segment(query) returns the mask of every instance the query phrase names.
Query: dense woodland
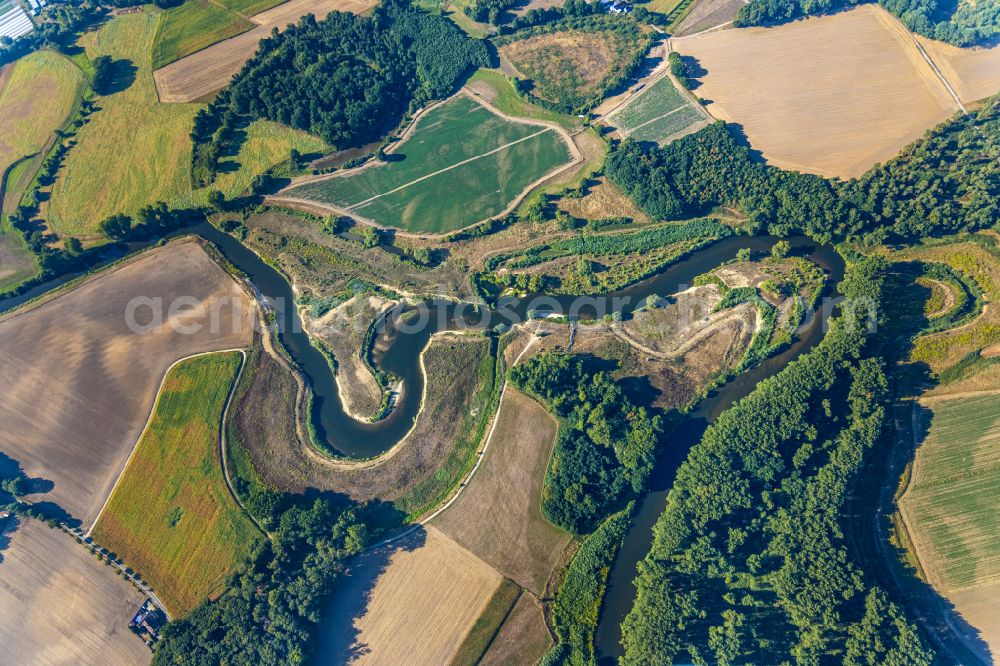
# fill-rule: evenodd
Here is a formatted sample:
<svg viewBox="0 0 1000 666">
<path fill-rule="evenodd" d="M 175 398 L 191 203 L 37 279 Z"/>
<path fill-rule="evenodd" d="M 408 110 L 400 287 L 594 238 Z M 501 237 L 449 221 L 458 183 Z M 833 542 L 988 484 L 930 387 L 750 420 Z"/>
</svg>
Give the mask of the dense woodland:
<svg viewBox="0 0 1000 666">
<path fill-rule="evenodd" d="M 658 219 L 682 219 L 701 214 L 718 205 L 736 206 L 748 216 L 750 230 L 782 235 L 803 232 L 823 242 L 850 239 L 872 244 L 947 234 L 989 227 L 1000 217 L 1000 98 L 994 98 L 979 111 L 952 120 L 909 147 L 893 160 L 875 167 L 858 180 L 832 181 L 813 175 L 782 171 L 753 158 L 751 149 L 738 140 L 733 130 L 720 122 L 662 148 L 628 141 L 610 154 L 606 174 L 652 216 Z"/>
<path fill-rule="evenodd" d="M 561 420 L 559 431 L 543 488 L 542 508 L 547 518 L 556 525 L 577 534 L 589 532 L 628 496 L 643 490 L 653 467 L 658 441 L 663 429 L 661 417 L 650 414 L 645 408 L 634 405 L 624 394 L 622 389 L 607 372 L 592 367 L 580 356 L 556 352 L 545 352 L 510 370 L 509 379 L 514 386 L 538 398 Z"/>
<path fill-rule="evenodd" d="M 868 582 L 849 554 L 838 520 L 868 450 L 878 441 L 886 414 L 888 386 L 880 358 L 871 353 L 866 325 L 848 313 L 838 321 L 816 349 L 792 363 L 718 418 L 679 470 L 665 510 L 655 526 L 653 548 L 640 566 L 637 603 L 623 625 L 626 664 L 673 663 L 820 663 L 828 660 L 849 664 L 930 664 L 934 657 L 902 610 Z M 881 299 L 883 261 L 867 260 L 843 283 L 846 296 Z"/>
<path fill-rule="evenodd" d="M 910 29 L 922 35 L 964 47 L 991 43 L 1000 37 L 1000 3 L 978 0 L 877 0 L 880 5 L 898 17 Z M 752 0 L 740 12 L 737 21 L 738 26 L 765 25 L 779 23 L 805 16 L 831 13 L 867 3 L 873 0 Z"/>
<path fill-rule="evenodd" d="M 178 665 L 193 666 L 221 664 L 302 664 L 309 655 L 309 644 L 319 621 L 323 603 L 328 597 L 347 557 L 361 551 L 367 537 L 367 529 L 352 510 L 335 509 L 327 501 L 317 500 L 308 508 L 292 507 L 284 511 L 276 521 L 271 542 L 265 542 L 231 578 L 223 594 L 217 600 L 207 600 L 183 619 L 173 621 L 164 628 L 152 662 L 155 666 Z"/>
<path fill-rule="evenodd" d="M 452 93 L 472 68 L 489 65 L 490 58 L 484 42 L 468 38 L 451 20 L 410 7 L 406 0 L 387 0 L 374 9 L 370 17 L 335 11 L 320 23 L 310 14 L 285 31 L 261 41 L 257 53 L 212 104 L 196 116 L 192 137 L 196 145 L 194 156 L 194 179 L 203 185 L 212 181 L 219 155 L 236 151 L 240 125 L 255 119 L 267 119 L 315 134 L 340 150 L 376 141 L 398 124 L 404 113 Z"/>
</svg>

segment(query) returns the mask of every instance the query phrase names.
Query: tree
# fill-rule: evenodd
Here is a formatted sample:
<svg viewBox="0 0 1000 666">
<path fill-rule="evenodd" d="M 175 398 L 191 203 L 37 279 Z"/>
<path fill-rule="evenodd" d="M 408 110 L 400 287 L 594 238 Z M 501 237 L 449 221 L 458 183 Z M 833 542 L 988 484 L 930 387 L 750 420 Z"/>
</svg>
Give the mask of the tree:
<svg viewBox="0 0 1000 666">
<path fill-rule="evenodd" d="M 100 230 L 109 238 L 116 240 L 124 240 L 131 234 L 133 227 L 133 220 L 128 216 L 122 214 L 118 214 L 107 218 L 99 224 Z"/>
<path fill-rule="evenodd" d="M 736 260 L 740 262 L 747 262 L 751 260 L 751 250 L 748 248 L 741 248 L 736 255 Z"/>
<path fill-rule="evenodd" d="M 23 496 L 27 491 L 23 477 L 18 477 L 4 479 L 0 484 L 0 489 L 9 494 L 15 497 Z"/>
<path fill-rule="evenodd" d="M 74 255 L 78 255 L 84 250 L 81 241 L 75 237 L 67 237 L 64 242 L 64 247 L 67 253 Z"/>
<path fill-rule="evenodd" d="M 780 259 L 786 258 L 790 250 L 790 244 L 785 240 L 778 240 L 772 247 L 771 253 L 773 258 Z"/>
<path fill-rule="evenodd" d="M 377 247 L 383 243 L 383 231 L 375 226 L 365 225 L 362 230 L 362 245 L 366 248 L 372 248 Z"/>
<path fill-rule="evenodd" d="M 226 200 L 222 192 L 218 190 L 211 190 L 208 195 L 208 204 L 219 211 L 225 210 Z"/>
<path fill-rule="evenodd" d="M 93 61 L 94 72 L 92 80 L 92 88 L 99 94 L 107 94 L 115 78 L 115 65 L 113 59 L 109 56 L 103 55 L 95 58 Z"/>
</svg>

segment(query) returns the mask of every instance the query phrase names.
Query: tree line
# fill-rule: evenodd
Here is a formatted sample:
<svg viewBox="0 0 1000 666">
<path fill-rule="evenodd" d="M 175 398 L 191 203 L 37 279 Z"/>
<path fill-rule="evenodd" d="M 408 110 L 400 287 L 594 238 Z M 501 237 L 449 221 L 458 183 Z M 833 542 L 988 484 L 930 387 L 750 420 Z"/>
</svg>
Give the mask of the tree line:
<svg viewBox="0 0 1000 666">
<path fill-rule="evenodd" d="M 191 136 L 194 143 L 194 179 L 203 186 L 212 181 L 220 155 L 237 152 L 242 135 L 238 128 L 255 119 L 268 119 L 317 135 L 340 150 L 376 141 L 399 123 L 405 113 L 453 92 L 470 69 L 491 64 L 485 42 L 469 38 L 449 19 L 411 7 L 407 0 L 389 0 L 377 6 L 369 17 L 333 11 L 323 22 L 308 14 L 296 25 L 261 41 L 257 52 L 211 104 L 197 114 Z"/>
<path fill-rule="evenodd" d="M 882 7 L 899 18 L 909 29 L 924 36 L 964 47 L 987 43 L 1000 35 L 1000 4 L 989 2 L 956 2 L 952 0 L 877 0 Z M 873 1 L 871 0 L 751 0 L 739 13 L 735 24 L 740 27 L 780 23 L 806 16 L 831 13 Z"/>
<path fill-rule="evenodd" d="M 734 206 L 747 215 L 749 230 L 782 236 L 799 232 L 822 242 L 848 239 L 872 245 L 975 230 L 992 226 L 1000 215 L 1000 104 L 1000 97 L 991 99 L 980 110 L 948 121 L 885 164 L 877 165 L 860 178 L 844 181 L 777 169 L 753 158 L 749 147 L 739 141 L 722 121 L 662 148 L 647 143 L 625 142 L 610 154 L 606 169 L 607 176 L 655 219 L 684 219 L 704 213 L 716 206 Z"/>
<path fill-rule="evenodd" d="M 882 359 L 873 352 L 864 323 L 847 308 L 820 345 L 759 385 L 750 395 L 720 415 L 680 467 L 665 510 L 655 525 L 653 547 L 639 568 L 637 602 L 623 624 L 625 664 L 714 663 L 758 663 L 931 664 L 934 656 L 902 609 L 869 581 L 850 555 L 838 521 L 867 454 L 881 435 L 889 392 Z M 881 298 L 885 260 L 873 259 L 848 270 L 856 273 L 841 285 L 848 298 Z"/>
</svg>

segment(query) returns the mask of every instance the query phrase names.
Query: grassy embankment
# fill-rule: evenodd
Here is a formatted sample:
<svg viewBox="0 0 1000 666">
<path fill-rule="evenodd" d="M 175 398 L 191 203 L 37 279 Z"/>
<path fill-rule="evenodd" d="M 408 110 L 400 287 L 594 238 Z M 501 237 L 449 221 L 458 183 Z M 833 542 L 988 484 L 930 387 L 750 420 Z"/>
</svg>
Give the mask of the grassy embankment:
<svg viewBox="0 0 1000 666">
<path fill-rule="evenodd" d="M 95 32 L 85 34 L 81 41 L 90 59 L 105 54 L 134 66 L 134 80 L 126 81 L 127 87 L 97 100 L 99 109 L 79 132 L 76 145 L 71 148 L 54 186 L 49 211 L 50 228 L 61 236 L 72 235 L 91 241 L 104 242 L 97 225 L 105 218 L 116 213 L 134 214 L 143 207 L 160 200 L 177 207 L 204 205 L 209 190 L 193 190 L 190 178 L 192 144 L 189 135 L 198 104 L 159 104 L 151 75 L 152 64 L 151 45 L 161 13 L 152 10 L 115 17 Z M 326 148 L 321 140 L 270 122 L 256 122 L 250 128 L 238 155 L 224 158 L 219 180 L 212 186 L 230 197 L 244 191 L 254 176 L 288 159 L 291 147 L 305 154 Z M 94 164 L 104 165 L 101 171 L 93 169 Z"/>
<path fill-rule="evenodd" d="M 222 411 L 242 358 L 236 353 L 205 355 L 181 362 L 169 372 L 156 403 L 152 419 L 94 531 L 94 540 L 115 553 L 140 573 L 175 615 L 184 615 L 206 597 L 220 593 L 226 578 L 249 552 L 260 533 L 232 499 L 224 479 L 219 457 L 219 436 Z"/>
<path fill-rule="evenodd" d="M 8 190 L 17 189 L 22 180 L 28 177 L 27 171 L 33 162 L 27 158 L 43 151 L 56 130 L 63 125 L 75 107 L 85 84 L 84 74 L 72 61 L 60 54 L 49 51 L 38 51 L 19 60 L 11 66 L 9 74 L 0 75 L 0 126 L 3 130 L 0 140 L 0 203 L 4 203 L 3 212 L 8 212 L 17 203 L 12 196 L 10 202 L 5 202 Z M 0 215 L 0 293 L 13 288 L 38 272 L 38 265 L 19 232 L 12 228 L 4 215 Z"/>
</svg>

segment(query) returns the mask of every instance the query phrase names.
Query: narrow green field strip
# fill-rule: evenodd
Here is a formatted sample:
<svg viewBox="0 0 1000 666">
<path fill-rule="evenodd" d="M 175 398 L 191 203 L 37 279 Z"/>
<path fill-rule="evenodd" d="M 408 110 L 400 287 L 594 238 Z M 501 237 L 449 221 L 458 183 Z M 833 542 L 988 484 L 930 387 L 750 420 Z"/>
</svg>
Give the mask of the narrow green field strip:
<svg viewBox="0 0 1000 666">
<path fill-rule="evenodd" d="M 143 576 L 173 613 L 182 616 L 207 597 L 220 592 L 226 578 L 245 557 L 260 534 L 231 497 L 225 482 L 220 460 L 219 443 L 221 414 L 242 359 L 238 352 L 202 355 L 179 362 L 167 373 L 148 424 L 123 475 L 93 530 L 94 541 L 114 552 Z"/>
<path fill-rule="evenodd" d="M 244 15 L 250 17 L 282 4 L 288 0 L 214 0 L 219 4 L 233 11 Z"/>
</svg>

